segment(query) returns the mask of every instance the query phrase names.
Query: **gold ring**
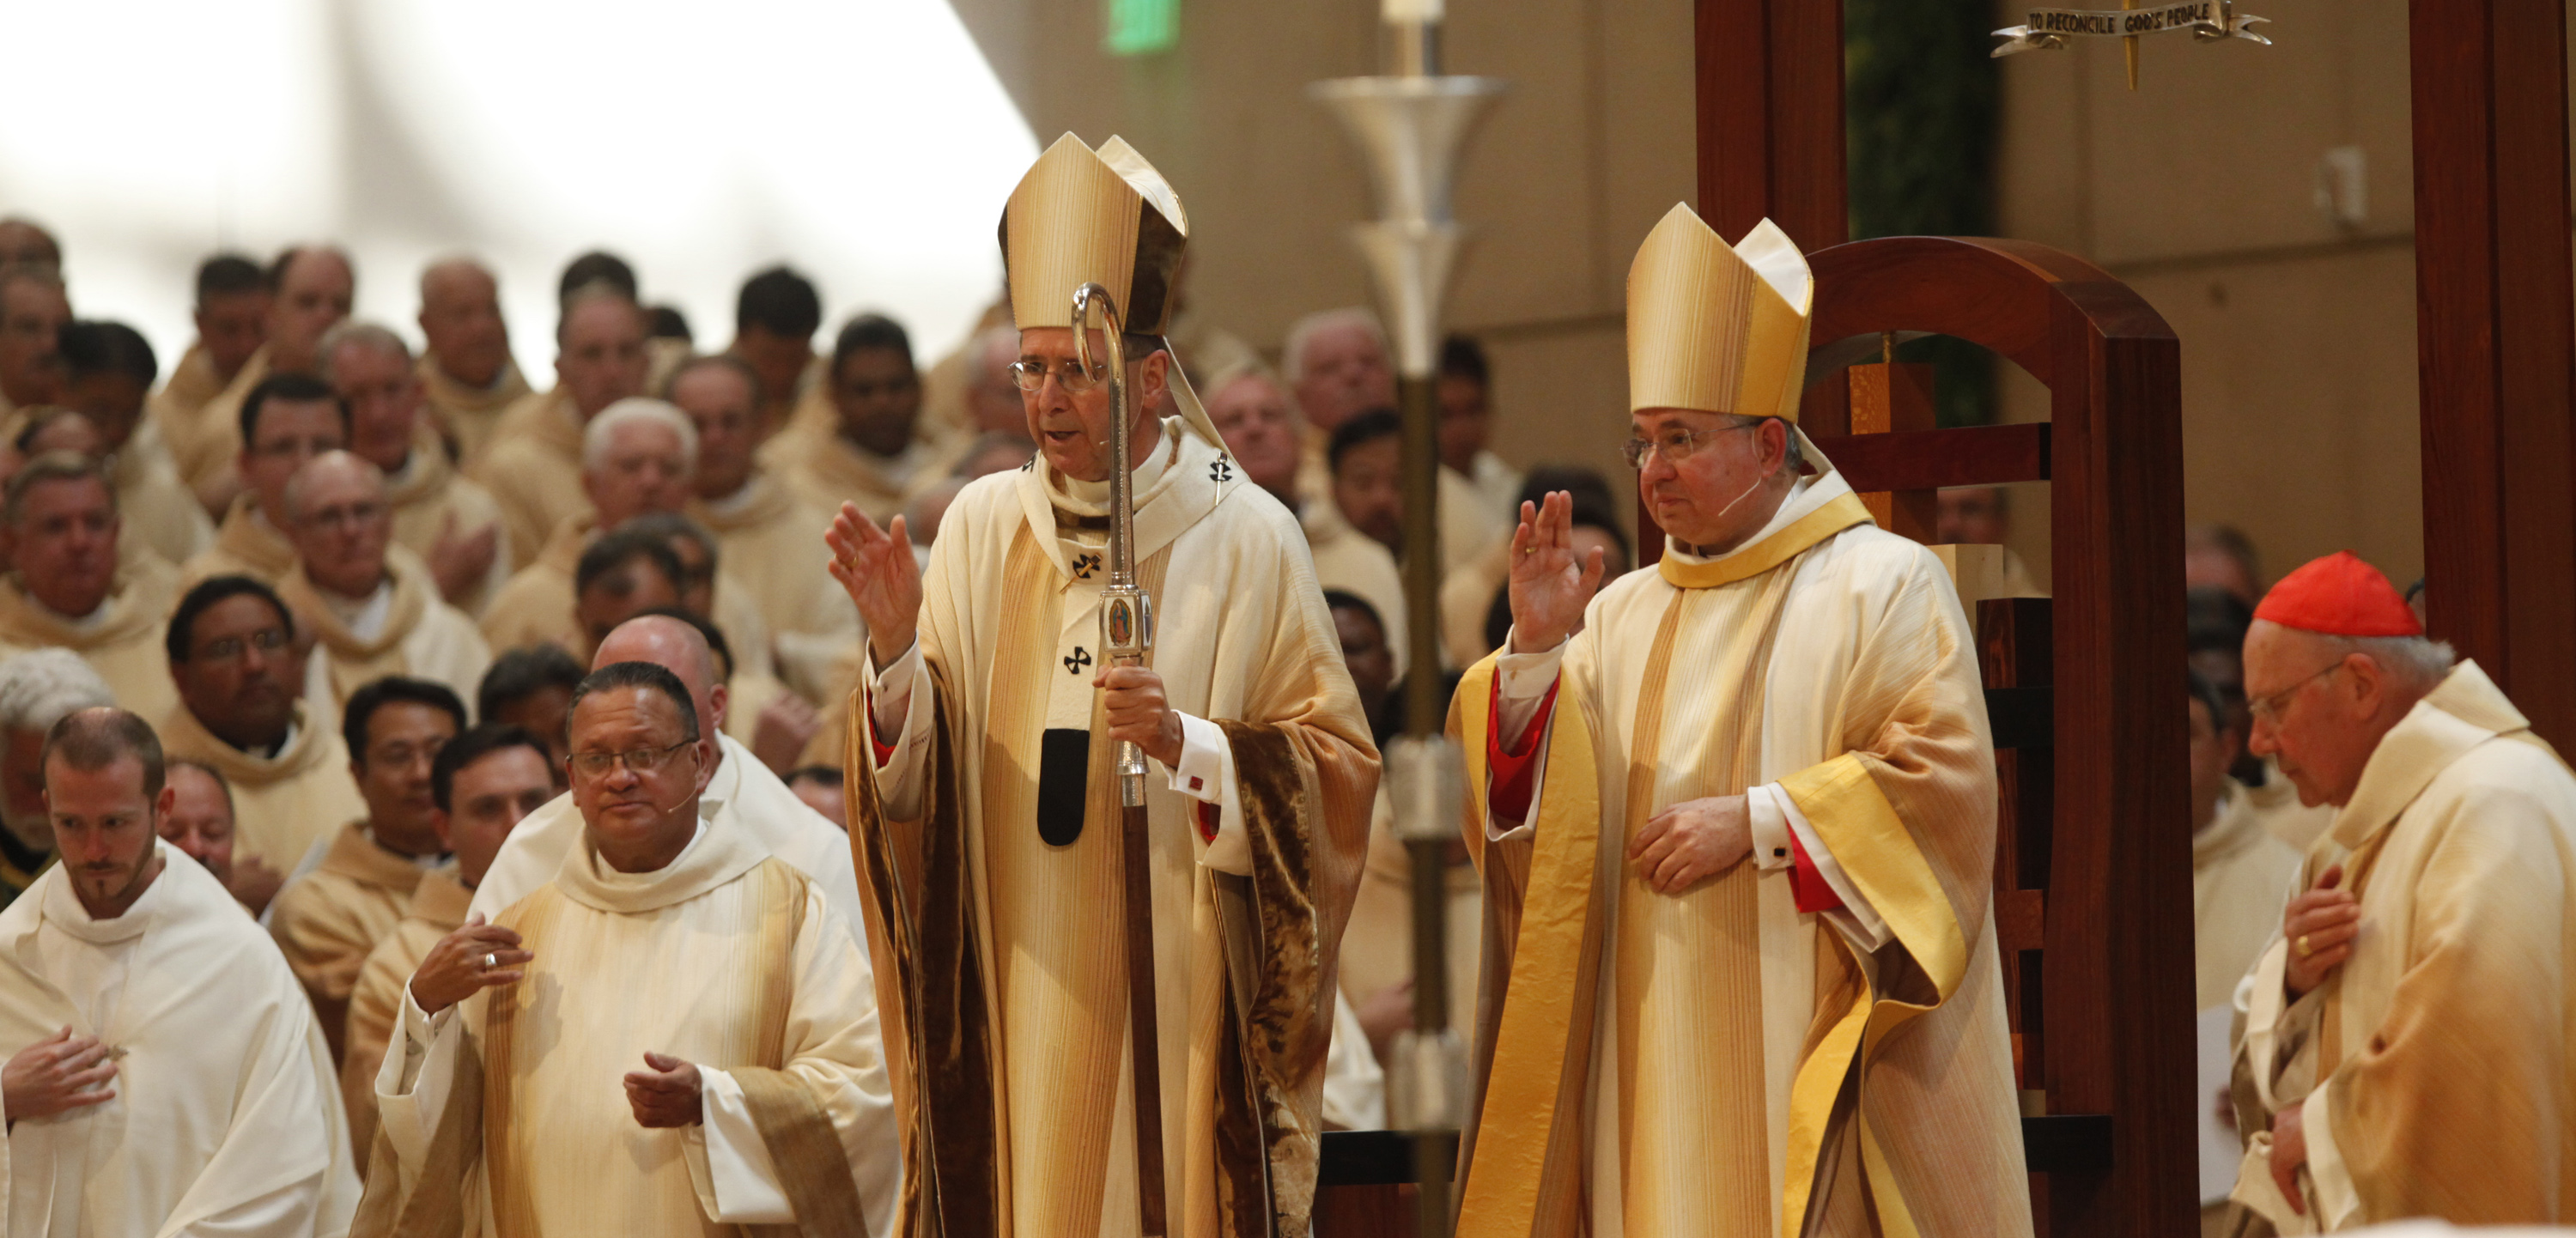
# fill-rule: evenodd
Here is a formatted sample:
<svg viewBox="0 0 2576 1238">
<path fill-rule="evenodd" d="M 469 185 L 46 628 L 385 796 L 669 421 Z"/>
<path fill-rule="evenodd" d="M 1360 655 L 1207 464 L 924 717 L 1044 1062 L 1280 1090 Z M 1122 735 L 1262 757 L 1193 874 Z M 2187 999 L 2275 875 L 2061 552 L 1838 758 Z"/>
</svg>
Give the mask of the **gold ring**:
<svg viewBox="0 0 2576 1238">
<path fill-rule="evenodd" d="M 2296 940 L 2295 944 L 2302 958 L 2311 957 L 2314 952 L 2307 934 L 2301 934 Z"/>
<path fill-rule="evenodd" d="M 1537 547 L 1525 547 L 1523 551 L 1525 556 L 1534 555 L 1537 551 Z"/>
</svg>

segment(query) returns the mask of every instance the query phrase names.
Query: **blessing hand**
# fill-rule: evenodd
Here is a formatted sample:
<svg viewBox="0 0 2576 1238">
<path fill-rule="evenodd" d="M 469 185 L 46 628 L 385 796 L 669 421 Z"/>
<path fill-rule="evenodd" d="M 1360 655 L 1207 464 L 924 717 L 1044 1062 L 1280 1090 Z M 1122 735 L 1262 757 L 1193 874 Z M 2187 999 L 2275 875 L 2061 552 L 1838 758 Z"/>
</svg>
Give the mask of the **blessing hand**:
<svg viewBox="0 0 2576 1238">
<path fill-rule="evenodd" d="M 1522 503 L 1520 521 L 1512 537 L 1508 588 L 1513 622 L 1512 653 L 1539 653 L 1555 647 L 1581 626 L 1585 608 L 1599 585 L 1604 571 L 1603 551 L 1598 547 L 1578 559 L 1571 542 L 1571 495 L 1560 491 L 1547 494 L 1541 504 Z"/>
<path fill-rule="evenodd" d="M 902 655 L 914 641 L 924 591 L 904 517 L 896 515 L 883 530 L 852 503 L 844 502 L 824 538 L 833 555 L 828 571 L 839 581 L 865 620 L 873 653 L 880 669 Z"/>
</svg>

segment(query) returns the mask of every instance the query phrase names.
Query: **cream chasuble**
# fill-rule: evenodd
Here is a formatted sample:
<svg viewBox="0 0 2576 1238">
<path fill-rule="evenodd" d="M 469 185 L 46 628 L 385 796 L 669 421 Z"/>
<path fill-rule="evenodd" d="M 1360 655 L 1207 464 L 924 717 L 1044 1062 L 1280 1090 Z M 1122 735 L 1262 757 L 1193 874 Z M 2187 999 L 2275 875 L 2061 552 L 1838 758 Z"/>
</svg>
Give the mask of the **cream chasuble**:
<svg viewBox="0 0 2576 1238">
<path fill-rule="evenodd" d="M 2576 899 L 2576 778 L 2475 662 L 2463 662 L 2380 741 L 2328 835 L 2308 854 L 2297 885 L 2304 890 L 2331 864 L 2344 867 L 2343 887 L 2359 896 L 2359 932 L 2350 958 L 2298 1002 L 2285 1005 L 2286 941 L 2270 943 L 2247 984 L 2250 1006 L 2236 1064 L 2239 1117 L 2252 1142 L 2235 1195 L 2287 1234 L 2349 1229 L 2415 1216 L 2468 1224 L 2565 1224 L 2576 1220 L 2576 1076 L 2567 1053 L 2576 1040 Z M 2270 1116 L 2293 1104 L 2304 1104 L 2306 1216 L 2292 1215 L 2269 1175 Z"/>
<path fill-rule="evenodd" d="M 1487 951 L 1460 1232 L 1486 1236 L 2030 1234 L 2019 1120 L 1990 906 L 1996 788 L 1972 634 L 1940 561 L 1917 543 L 1876 530 L 1840 475 L 1809 449 L 1823 476 L 1802 481 L 1769 526 L 1732 553 L 1706 560 L 1669 549 L 1660 569 L 1630 573 L 1602 590 L 1563 653 L 1512 655 L 1539 667 L 1526 718 L 1551 680 L 1558 686 L 1528 821 L 1488 822 L 1486 762 L 1501 654 L 1470 669 L 1452 711 L 1470 765 L 1468 839 L 1486 881 Z M 1757 842 L 1748 860 L 1675 896 L 1655 892 L 1634 874 L 1626 843 L 1656 810 L 1697 797 L 1747 795 Z M 1803 914 L 1792 891 L 1792 846 L 1803 847 L 1845 907 Z"/>
<path fill-rule="evenodd" d="M 499 505 L 512 563 L 534 563 L 554 529 L 567 518 L 590 509 L 591 504 L 582 485 L 582 444 L 585 422 L 578 414 L 567 391 L 559 390 L 521 398 L 503 415 L 472 476 Z"/>
<path fill-rule="evenodd" d="M 1408 611 L 1398 565 L 1386 548 L 1350 525 L 1330 501 L 1308 503 L 1300 517 L 1320 589 L 1345 591 L 1367 602 L 1377 611 L 1397 680 L 1401 682 L 1409 662 Z"/>
<path fill-rule="evenodd" d="M 291 541 L 262 513 L 257 493 L 247 491 L 236 496 L 220 527 L 213 545 L 182 565 L 181 591 L 213 576 L 235 574 L 250 576 L 274 588 L 294 566 L 298 555 Z"/>
<path fill-rule="evenodd" d="M 473 472 L 488 449 L 499 422 L 510 406 L 532 394 L 532 389 L 514 361 L 506 360 L 490 386 L 474 388 L 447 374 L 433 353 L 424 352 L 415 364 L 415 371 L 423 385 L 426 408 L 443 432 L 455 440 L 458 460 L 467 472 Z"/>
<path fill-rule="evenodd" d="M 497 530 L 495 555 L 483 579 L 453 603 L 468 616 L 479 616 L 515 570 L 510 541 L 500 507 L 489 491 L 457 473 L 434 429 L 424 422 L 402 467 L 386 476 L 386 496 L 393 520 L 393 541 L 428 562 L 442 534 L 464 539 L 489 526 Z"/>
<path fill-rule="evenodd" d="M 195 340 L 167 374 L 162 388 L 151 395 L 146 404 L 146 413 L 154 422 L 166 422 L 172 418 L 192 416 L 226 387 L 229 381 L 216 372 L 213 360 L 201 340 Z"/>
<path fill-rule="evenodd" d="M 662 871 L 632 874 L 611 870 L 586 843 L 565 856 L 561 872 L 495 919 L 519 932 L 535 957 L 521 982 L 484 991 L 430 1018 L 408 999 L 377 1084 L 380 1124 L 356 1234 L 679 1236 L 800 1233 L 817 1238 L 885 1233 L 899 1188 L 895 1129 L 867 962 L 852 933 L 806 876 L 765 854 L 742 833 L 702 827 L 695 841 Z M 705 1122 L 678 1130 L 638 1125 L 620 1081 L 650 1051 L 674 1054 L 702 1069 Z"/>
<path fill-rule="evenodd" d="M 377 1124 L 374 1081 L 389 1047 L 410 978 L 439 940 L 463 924 L 473 892 L 460 882 L 458 868 L 451 862 L 422 874 L 399 918 L 364 957 L 349 997 L 341 1054 L 340 1083 L 359 1172 L 364 1175 Z"/>
<path fill-rule="evenodd" d="M 63 647 L 78 653 L 108 685 L 118 705 L 147 719 L 160 717 L 179 703 L 164 644 L 167 617 L 177 602 L 177 571 L 155 556 L 146 555 L 122 564 L 99 614 L 81 619 L 55 614 L 26 593 L 16 573 L 0 579 L 0 656 L 45 647 Z"/>
<path fill-rule="evenodd" d="M 147 417 L 140 420 L 124 445 L 110 455 L 108 466 L 121 520 L 121 538 L 132 538 L 172 564 L 183 563 L 212 546 L 216 529 L 203 506 L 181 477 L 157 420 Z"/>
<path fill-rule="evenodd" d="M 896 1234 L 1029 1238 L 1135 1234 L 1137 1214 L 1117 793 L 1095 691 L 1106 484 L 1066 487 L 1035 465 L 973 481 L 952 504 L 932 553 L 917 646 L 851 704 L 850 815 L 913 1186 Z M 1147 777 L 1167 1206 L 1172 1234 L 1304 1233 L 1312 1205 L 1337 949 L 1361 865 L 1378 763 L 1294 518 L 1234 467 L 1190 398 L 1135 471 L 1138 577 L 1155 601 L 1154 667 L 1190 738 L 1181 768 Z M 900 725 L 866 722 L 876 693 Z M 880 770 L 871 734 L 893 741 Z"/>
<path fill-rule="evenodd" d="M 2246 790 L 2231 778 L 2214 820 L 2192 837 L 2197 1009 L 2231 1005 L 2239 983 L 2281 929 L 2284 909 L 2300 869 L 2300 854 L 2270 835 L 2250 804 Z"/>
<path fill-rule="evenodd" d="M 763 466 L 785 484 L 798 501 L 815 510 L 837 513 L 842 502 L 851 502 L 881 526 L 901 511 L 914 495 L 945 476 L 954 454 L 943 445 L 918 435 L 902 454 L 887 458 L 862 449 L 837 433 L 837 422 L 820 432 L 798 431 L 774 436 L 759 452 Z"/>
<path fill-rule="evenodd" d="M 70 1027 L 116 1048 L 115 1098 L 98 1105 L 16 1122 L 0 1139 L 0 1223 L 11 1238 L 147 1238 L 210 1235 L 334 1238 L 346 1233 L 358 1193 L 339 1101 L 321 1036 L 299 987 L 258 926 L 212 876 L 176 848 L 157 843 L 164 869 L 123 916 L 91 919 L 58 867 L 0 914 L 0 1059 Z"/>
<path fill-rule="evenodd" d="M 230 382 L 192 410 L 168 401 L 153 409 L 180 477 L 194 493 L 203 494 L 214 483 L 235 471 L 241 447 L 239 415 L 248 393 L 270 374 L 269 349 L 265 344 L 248 359 Z"/>
<path fill-rule="evenodd" d="M 347 1009 L 361 967 L 371 951 L 399 922 L 426 869 L 410 858 L 387 851 L 372 840 L 361 820 L 344 825 L 332 838 L 317 867 L 286 884 L 275 897 L 267 917 L 272 937 L 311 999 L 336 1064 L 342 1060 Z"/>
<path fill-rule="evenodd" d="M 692 500 L 686 512 L 718 536 L 721 569 L 742 587 L 775 640 L 782 677 L 816 700 L 825 699 L 820 690 L 831 678 L 834 659 L 851 648 L 861 635 L 857 611 L 826 569 L 830 553 L 819 540 L 832 515 L 795 498 L 775 475 L 759 470 L 739 492 L 719 501 Z"/>
<path fill-rule="evenodd" d="M 480 625 L 488 648 L 498 652 L 543 643 L 555 643 L 586 664 L 593 648 L 592 638 L 577 622 L 577 571 L 580 555 L 596 535 L 595 517 L 586 507 L 559 524 L 538 557 L 514 576 L 495 598 Z M 775 670 L 768 627 L 753 596 L 721 559 L 715 583 L 712 622 L 724 633 L 738 669 L 767 675 Z"/>
<path fill-rule="evenodd" d="M 272 757 L 239 751 L 207 730 L 183 704 L 172 709 L 155 727 L 168 755 L 205 762 L 223 774 L 232 791 L 236 820 L 235 859 L 258 858 L 280 874 L 292 873 L 308 851 L 346 823 L 367 813 L 349 769 L 350 755 L 335 725 L 318 724 L 311 702 L 299 701 L 284 749 Z"/>
<path fill-rule="evenodd" d="M 427 564 L 399 544 L 387 547 L 386 579 L 371 598 L 353 601 L 313 585 L 298 562 L 278 584 L 279 595 L 320 637 L 316 655 L 323 660 L 334 705 L 343 705 L 359 687 L 392 674 L 436 681 L 454 690 L 462 700 L 471 702 L 492 659 L 490 649 L 473 620 L 441 599 Z"/>
</svg>

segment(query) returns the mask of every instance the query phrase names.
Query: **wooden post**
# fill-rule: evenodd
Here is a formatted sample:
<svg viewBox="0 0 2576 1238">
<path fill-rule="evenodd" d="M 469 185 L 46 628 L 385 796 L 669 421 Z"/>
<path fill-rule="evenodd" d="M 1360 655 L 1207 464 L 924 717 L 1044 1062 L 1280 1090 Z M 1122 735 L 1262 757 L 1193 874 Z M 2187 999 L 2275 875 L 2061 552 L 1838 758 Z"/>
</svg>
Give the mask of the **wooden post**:
<svg viewBox="0 0 2576 1238">
<path fill-rule="evenodd" d="M 2569 424 L 2576 407 L 2576 305 L 2572 305 L 2566 50 L 2563 0 L 2412 0 L 2411 29 L 2424 541 L 2431 632 L 2481 663 L 2529 717 L 2538 733 L 2563 748 L 2576 740 L 2576 491 L 2576 444 Z"/>
<path fill-rule="evenodd" d="M 1937 413 L 1933 401 L 1934 367 L 1928 365 L 1889 362 L 1853 366 L 1848 371 L 1850 433 L 1857 434 L 1922 431 L 1937 428 Z M 1933 542 L 1938 526 L 1938 490 L 1927 488 L 1868 492 L 1859 495 L 1879 527 L 1927 544 Z"/>
</svg>

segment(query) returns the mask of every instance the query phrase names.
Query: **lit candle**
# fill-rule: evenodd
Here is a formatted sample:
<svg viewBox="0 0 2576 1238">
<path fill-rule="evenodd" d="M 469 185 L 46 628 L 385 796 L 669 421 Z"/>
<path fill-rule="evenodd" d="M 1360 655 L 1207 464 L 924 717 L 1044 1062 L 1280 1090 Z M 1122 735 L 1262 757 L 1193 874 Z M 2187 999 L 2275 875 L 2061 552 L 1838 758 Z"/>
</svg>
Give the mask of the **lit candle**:
<svg viewBox="0 0 2576 1238">
<path fill-rule="evenodd" d="M 1437 23 L 1443 19 L 1443 0 L 1382 0 L 1382 20 L 1388 24 L 1409 23 Z"/>
</svg>

